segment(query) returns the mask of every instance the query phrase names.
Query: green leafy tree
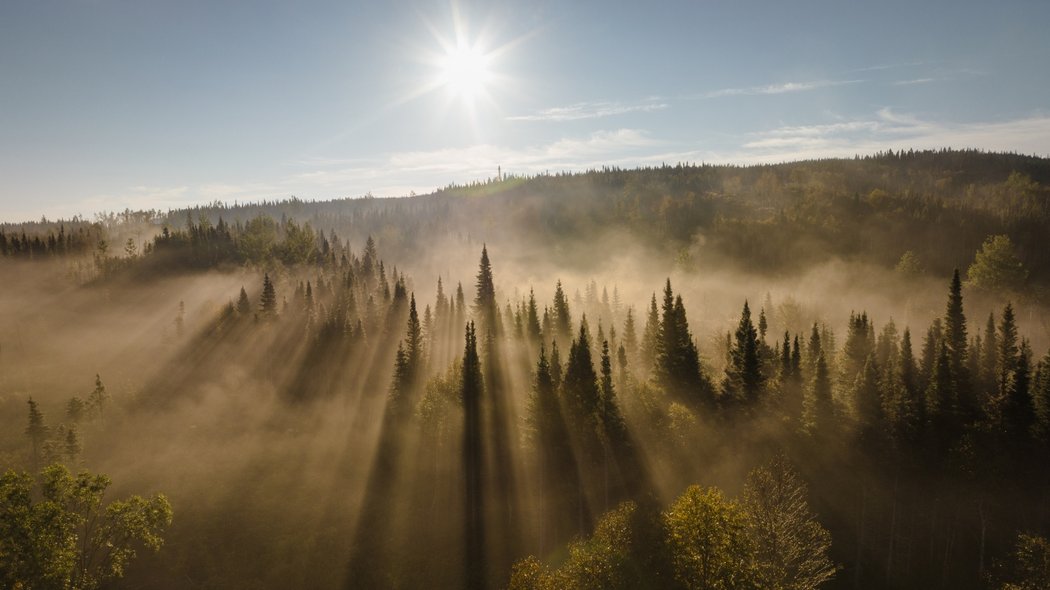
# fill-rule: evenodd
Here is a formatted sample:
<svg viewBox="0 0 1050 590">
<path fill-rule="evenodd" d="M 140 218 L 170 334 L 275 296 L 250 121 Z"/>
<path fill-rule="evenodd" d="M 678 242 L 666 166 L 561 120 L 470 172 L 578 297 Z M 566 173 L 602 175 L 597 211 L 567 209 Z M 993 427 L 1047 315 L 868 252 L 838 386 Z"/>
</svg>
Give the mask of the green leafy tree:
<svg viewBox="0 0 1050 590">
<path fill-rule="evenodd" d="M 238 251 L 242 258 L 254 264 L 261 264 L 269 260 L 273 254 L 277 240 L 277 225 L 273 218 L 266 215 L 260 215 L 249 220 L 238 237 L 237 242 Z"/>
<path fill-rule="evenodd" d="M 1028 272 L 1017 256 L 1014 245 L 1007 235 L 994 235 L 987 238 L 976 255 L 974 261 L 967 271 L 967 284 L 972 287 L 985 290 L 1000 290 L 1018 292 L 1023 288 L 1028 276 Z"/>
<path fill-rule="evenodd" d="M 51 465 L 43 470 L 38 484 L 28 473 L 6 472 L 0 479 L 0 586 L 13 589 L 53 590 L 93 590 L 101 587 L 110 580 L 122 577 L 140 546 L 155 551 L 164 543 L 161 535 L 172 522 L 172 508 L 162 493 L 146 498 L 134 496 L 103 505 L 103 496 L 111 481 L 107 477 L 83 472 L 74 476 L 63 465 Z"/>
<path fill-rule="evenodd" d="M 747 512 L 741 505 L 725 498 L 718 489 L 690 486 L 669 508 L 664 515 L 675 579 L 686 589 L 727 590 L 761 588 L 761 571 L 757 563 L 757 544 L 752 536 Z"/>
</svg>

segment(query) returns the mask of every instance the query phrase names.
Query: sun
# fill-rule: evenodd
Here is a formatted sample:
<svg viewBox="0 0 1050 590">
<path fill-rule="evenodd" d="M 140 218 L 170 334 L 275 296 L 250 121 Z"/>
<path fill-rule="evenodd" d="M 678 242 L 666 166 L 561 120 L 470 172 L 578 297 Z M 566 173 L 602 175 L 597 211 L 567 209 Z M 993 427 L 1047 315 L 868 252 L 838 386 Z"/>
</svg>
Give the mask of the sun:
<svg viewBox="0 0 1050 590">
<path fill-rule="evenodd" d="M 440 84 L 453 95 L 469 103 L 473 101 L 485 92 L 492 76 L 489 66 L 490 56 L 478 47 L 461 44 L 447 49 L 439 64 L 440 74 Z"/>
</svg>

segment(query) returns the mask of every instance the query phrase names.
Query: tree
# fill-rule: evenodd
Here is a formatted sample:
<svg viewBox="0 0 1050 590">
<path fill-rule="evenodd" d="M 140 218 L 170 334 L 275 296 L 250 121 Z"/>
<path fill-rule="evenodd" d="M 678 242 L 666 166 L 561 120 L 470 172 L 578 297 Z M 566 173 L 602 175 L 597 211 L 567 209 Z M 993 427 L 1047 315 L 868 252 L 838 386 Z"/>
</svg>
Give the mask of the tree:
<svg viewBox="0 0 1050 590">
<path fill-rule="evenodd" d="M 672 291 L 669 278 L 665 286 L 662 312 L 656 349 L 655 377 L 657 381 L 669 394 L 695 407 L 702 402 L 708 402 L 705 380 L 701 372 L 698 351 L 692 339 L 683 303 L 680 295 L 676 297 Z"/>
<path fill-rule="evenodd" d="M 38 408 L 37 402 L 30 398 L 27 401 L 29 409 L 28 414 L 28 423 L 24 433 L 30 440 L 32 448 L 32 464 L 35 468 L 39 464 L 41 451 L 46 440 L 50 429 L 45 425 L 43 415 Z"/>
<path fill-rule="evenodd" d="M 808 504 L 806 485 L 782 455 L 778 455 L 767 464 L 752 470 L 748 476 L 741 502 L 747 514 L 750 532 L 756 544 L 762 587 L 786 590 L 814 590 L 833 578 L 837 569 L 828 555 L 831 545 L 831 534 L 818 523 Z"/>
<path fill-rule="evenodd" d="M 96 374 L 95 387 L 88 397 L 88 407 L 92 410 L 96 412 L 100 420 L 104 420 L 104 408 L 109 398 L 109 396 L 99 374 Z"/>
<path fill-rule="evenodd" d="M 1050 542 L 1044 537 L 1022 533 L 1018 535 L 1014 552 L 1006 565 L 1000 590 L 1044 590 L 1050 587 Z"/>
<path fill-rule="evenodd" d="M 128 565 L 136 557 L 139 546 L 155 551 L 164 543 L 161 535 L 172 522 L 172 508 L 162 493 L 146 498 L 135 496 L 102 505 L 103 494 L 110 483 L 109 478 L 84 472 L 74 476 L 63 465 L 51 465 L 43 470 L 38 485 L 28 473 L 6 472 L 0 479 L 0 586 L 11 588 L 94 590 L 109 580 L 122 577 Z"/>
<path fill-rule="evenodd" d="M 739 402 L 750 404 L 756 402 L 764 381 L 759 352 L 758 334 L 751 320 L 751 315 L 747 301 L 745 301 L 740 321 L 736 330 L 732 349 L 730 353 L 730 362 L 726 369 L 724 387 L 726 394 L 733 397 Z"/>
<path fill-rule="evenodd" d="M 809 434 L 830 435 L 835 425 L 835 416 L 830 377 L 826 361 L 822 351 L 818 351 L 818 355 L 810 387 L 809 394 L 805 400 L 804 413 L 804 427 Z"/>
<path fill-rule="evenodd" d="M 260 311 L 263 316 L 272 318 L 277 314 L 277 301 L 275 289 L 273 284 L 267 273 L 265 273 L 262 292 L 260 299 Z"/>
<path fill-rule="evenodd" d="M 952 375 L 955 381 L 959 406 L 963 419 L 970 420 L 976 418 L 977 408 L 976 399 L 971 397 L 970 381 L 967 363 L 967 330 L 961 291 L 961 282 L 958 269 L 953 274 L 944 321 L 944 340 L 948 350 Z"/>
<path fill-rule="evenodd" d="M 525 320 L 525 333 L 530 342 L 534 345 L 541 342 L 541 328 L 537 304 L 533 290 L 530 288 Z"/>
<path fill-rule="evenodd" d="M 510 590 L 595 590 L 618 589 L 627 590 L 640 587 L 655 572 L 640 570 L 636 557 L 636 552 L 647 547 L 639 547 L 638 533 L 633 525 L 639 510 L 634 503 L 626 502 L 604 515 L 589 538 L 573 541 L 568 548 L 568 558 L 560 567 L 553 569 L 547 567 L 534 557 L 528 557 L 515 564 L 509 586 Z"/>
<path fill-rule="evenodd" d="M 1028 272 L 1017 257 L 1013 243 L 1007 235 L 995 235 L 988 237 L 982 245 L 981 249 L 976 253 L 974 261 L 967 271 L 967 285 L 975 288 L 994 291 L 999 290 L 1017 292 L 1023 288 L 1028 276 Z"/>
<path fill-rule="evenodd" d="M 664 519 L 675 579 L 685 588 L 723 590 L 761 588 L 761 573 L 756 560 L 758 547 L 750 532 L 750 523 L 747 513 L 739 504 L 725 498 L 717 488 L 703 488 L 694 485 L 689 487 L 664 514 Z"/>
<path fill-rule="evenodd" d="M 260 214 L 247 222 L 238 237 L 237 243 L 238 251 L 242 258 L 253 264 L 261 264 L 269 260 L 273 253 L 277 239 L 277 225 L 275 220 L 269 216 Z"/>
<path fill-rule="evenodd" d="M 569 341 L 572 333 L 572 323 L 568 300 L 564 293 L 561 281 L 557 280 L 556 287 L 553 303 L 552 313 L 555 332 L 554 337 L 559 339 L 563 342 Z"/>
<path fill-rule="evenodd" d="M 251 305 L 247 293 L 242 285 L 240 291 L 236 308 L 239 315 L 245 317 L 251 313 Z"/>
<path fill-rule="evenodd" d="M 917 277 L 924 273 L 924 269 L 922 264 L 915 252 L 908 250 L 903 253 L 895 268 L 896 272 L 905 278 L 910 279 Z"/>
<path fill-rule="evenodd" d="M 461 389 L 464 408 L 464 428 L 463 449 L 465 488 L 465 563 L 466 571 L 465 586 L 470 590 L 483 587 L 485 578 L 484 505 L 483 490 L 483 457 L 481 423 L 481 399 L 483 392 L 483 380 L 478 352 L 475 325 L 471 322 L 466 326 Z"/>
<path fill-rule="evenodd" d="M 487 252 L 487 248 L 483 246 L 476 282 L 476 293 L 474 301 L 474 305 L 483 337 L 491 332 L 494 335 L 498 335 L 500 331 L 498 326 L 499 316 L 495 298 L 495 291 L 491 266 Z"/>
</svg>

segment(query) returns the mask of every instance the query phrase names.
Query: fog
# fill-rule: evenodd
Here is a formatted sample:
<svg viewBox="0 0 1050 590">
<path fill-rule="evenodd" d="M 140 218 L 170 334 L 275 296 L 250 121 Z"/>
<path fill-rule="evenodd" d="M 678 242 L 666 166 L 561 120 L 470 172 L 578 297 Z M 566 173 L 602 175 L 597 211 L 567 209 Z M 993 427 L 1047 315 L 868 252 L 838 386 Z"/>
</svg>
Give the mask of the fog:
<svg viewBox="0 0 1050 590">
<path fill-rule="evenodd" d="M 810 484 L 814 509 L 836 539 L 832 556 L 847 567 L 836 586 L 854 583 L 857 571 L 880 571 L 872 583 L 905 587 L 923 580 L 974 588 L 979 580 L 968 561 L 1001 556 L 1024 517 L 1004 503 L 987 508 L 999 519 L 987 535 L 982 511 L 978 550 L 968 488 L 900 470 L 911 461 L 895 446 L 888 464 L 859 451 L 852 433 L 828 445 L 801 433 L 802 416 L 782 412 L 774 400 L 739 411 L 724 390 L 733 339 L 746 300 L 756 326 L 761 313 L 769 327 L 761 337 L 769 400 L 786 395 L 776 369 L 785 332 L 807 352 L 812 329 L 820 328 L 835 385 L 834 397 L 844 425 L 856 422 L 853 382 L 844 351 L 853 316 L 870 318 L 871 343 L 892 319 L 898 335 L 909 329 L 916 363 L 929 326 L 946 315 L 951 273 L 908 274 L 866 259 L 835 256 L 773 272 L 745 266 L 699 233 L 670 251 L 623 228 L 592 229 L 557 244 L 500 225 L 414 236 L 378 231 L 370 249 L 368 226 L 338 236 L 334 224 L 315 228 L 329 251 L 293 265 L 276 260 L 175 271 L 149 270 L 150 252 L 87 279 L 74 270 L 92 264 L 88 256 L 0 263 L 0 378 L 0 466 L 26 468 L 34 463 L 24 433 L 26 399 L 34 399 L 52 430 L 73 419 L 66 412 L 70 398 L 88 399 L 99 377 L 109 398 L 77 426 L 84 452 L 70 463 L 112 477 L 114 497 L 163 491 L 174 506 L 175 519 L 160 553 L 141 552 L 120 588 L 503 587 L 515 562 L 531 554 L 554 564 L 565 559 L 565 543 L 591 533 L 599 517 L 627 499 L 666 506 L 691 484 L 713 485 L 737 495 L 748 472 L 778 452 L 787 452 Z M 615 409 L 623 415 L 625 431 L 595 438 L 570 418 L 553 430 L 536 424 L 537 360 L 557 346 L 564 372 L 585 317 L 593 372 L 601 372 L 602 340 L 608 340 Z M 708 405 L 675 396 L 639 348 L 653 297 L 662 309 L 667 282 L 684 303 L 690 338 L 697 345 L 704 377 L 693 388 L 713 397 Z M 963 289 L 970 338 L 1012 298 L 1019 328 L 1038 361 L 1050 345 L 1050 327 L 1038 298 Z M 467 322 L 476 324 L 480 392 L 471 402 Z M 479 266 L 483 246 L 491 263 L 494 297 L 483 298 Z M 522 323 L 533 293 L 543 334 L 536 339 Z M 564 331 L 553 317 L 559 283 L 572 321 Z M 928 495 L 956 512 L 926 522 Z M 885 514 L 916 516 L 884 532 Z M 1027 503 L 1042 491 L 1022 486 L 1010 492 Z M 944 570 L 922 572 L 923 559 L 944 559 Z M 267 308 L 263 276 L 274 283 L 274 309 Z M 636 342 L 627 342 L 627 314 L 633 315 Z M 561 435 L 561 448 L 544 442 Z"/>
</svg>

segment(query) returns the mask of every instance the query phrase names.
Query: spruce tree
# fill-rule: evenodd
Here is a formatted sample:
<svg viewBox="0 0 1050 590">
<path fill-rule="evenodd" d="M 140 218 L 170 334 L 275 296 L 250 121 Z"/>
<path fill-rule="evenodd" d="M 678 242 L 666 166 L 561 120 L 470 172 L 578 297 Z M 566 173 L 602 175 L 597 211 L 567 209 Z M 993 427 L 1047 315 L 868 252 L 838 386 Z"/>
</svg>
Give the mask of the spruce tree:
<svg viewBox="0 0 1050 590">
<path fill-rule="evenodd" d="M 474 301 L 474 309 L 483 335 L 490 333 L 497 336 L 500 334 L 499 325 L 499 314 L 495 298 L 495 291 L 492 270 L 487 251 L 487 247 L 483 246 L 478 273 L 476 277 L 476 293 Z"/>
<path fill-rule="evenodd" d="M 726 369 L 725 390 L 726 394 L 745 404 L 751 404 L 757 401 L 764 379 L 762 373 L 761 361 L 759 355 L 759 347 L 758 334 L 752 322 L 748 302 L 745 301 L 740 320 L 734 336 L 733 346 L 730 352 L 730 363 Z"/>
<path fill-rule="evenodd" d="M 950 358 L 951 369 L 956 389 L 961 418 L 968 421 L 974 419 L 977 414 L 977 406 L 976 399 L 971 396 L 970 381 L 967 363 L 968 357 L 968 338 L 961 291 L 961 282 L 958 269 L 955 269 L 950 287 L 949 297 L 944 320 L 944 338 Z"/>
<path fill-rule="evenodd" d="M 981 364 L 983 394 L 986 397 L 994 395 L 998 389 L 998 359 L 999 347 L 994 312 L 990 312 L 985 328 Z"/>
<path fill-rule="evenodd" d="M 809 393 L 805 402 L 805 413 L 804 422 L 806 431 L 812 435 L 823 436 L 831 436 L 835 430 L 835 420 L 834 403 L 832 395 L 832 386 L 828 367 L 823 352 L 818 350 L 811 383 Z"/>
<path fill-rule="evenodd" d="M 563 290 L 561 281 L 557 280 L 556 287 L 552 310 L 551 310 L 555 333 L 554 336 L 563 342 L 569 342 L 572 335 L 572 323 L 568 300 L 565 295 Z"/>
<path fill-rule="evenodd" d="M 251 305 L 247 293 L 242 285 L 240 291 L 236 308 L 238 312 L 243 318 L 251 313 Z"/>
<path fill-rule="evenodd" d="M 44 421 L 44 416 L 40 411 L 37 403 L 30 397 L 27 402 L 29 408 L 28 413 L 28 422 L 25 431 L 26 436 L 30 439 L 32 451 L 32 463 L 34 473 L 39 467 L 42 448 L 47 439 L 49 430 Z"/>
<path fill-rule="evenodd" d="M 1017 343 L 1018 335 L 1012 304 L 1007 303 L 1001 318 L 997 340 L 997 371 L 996 375 L 997 395 L 997 400 L 1005 400 L 1013 388 L 1017 363 L 1018 347 Z"/>
<path fill-rule="evenodd" d="M 485 584 L 485 504 L 483 494 L 484 488 L 481 407 L 481 398 L 483 394 L 483 381 L 477 347 L 475 324 L 471 322 L 466 326 L 461 391 L 464 409 L 464 427 L 463 450 L 465 488 L 464 498 L 465 552 L 465 587 L 471 590 L 482 589 Z"/>
<path fill-rule="evenodd" d="M 101 421 L 104 417 L 104 409 L 107 402 L 108 402 L 109 396 L 99 374 L 96 374 L 95 386 L 93 390 L 89 395 L 88 400 L 88 407 L 97 413 L 98 417 Z"/>
<path fill-rule="evenodd" d="M 874 354 L 870 354 L 862 370 L 857 376 L 853 389 L 858 435 L 862 445 L 871 450 L 878 446 L 885 431 L 885 418 L 879 380 L 878 368 Z"/>
<path fill-rule="evenodd" d="M 660 324 L 659 313 L 655 294 L 653 294 L 651 300 L 640 348 L 642 365 L 643 369 L 647 371 L 652 369 L 656 363 L 658 348 L 658 342 L 660 338 Z"/>
<path fill-rule="evenodd" d="M 621 345 L 630 359 L 635 361 L 638 348 L 637 331 L 633 311 L 633 307 L 627 307 L 626 316 L 624 323 L 624 328 L 623 341 Z"/>
<path fill-rule="evenodd" d="M 529 341 L 534 344 L 541 342 L 541 328 L 537 305 L 534 293 L 532 288 L 530 288 L 525 320 L 525 333 Z"/>
<path fill-rule="evenodd" d="M 1026 339 L 1022 339 L 1015 361 L 1014 374 L 1011 385 L 1002 403 L 1002 413 L 1004 428 L 1010 441 L 1016 444 L 1022 444 L 1028 441 L 1036 420 L 1035 408 L 1032 399 L 1032 384 L 1031 349 Z"/>
<path fill-rule="evenodd" d="M 277 300 L 274 286 L 267 273 L 265 273 L 262 292 L 260 299 L 260 312 L 265 317 L 274 317 L 277 312 Z"/>
</svg>

